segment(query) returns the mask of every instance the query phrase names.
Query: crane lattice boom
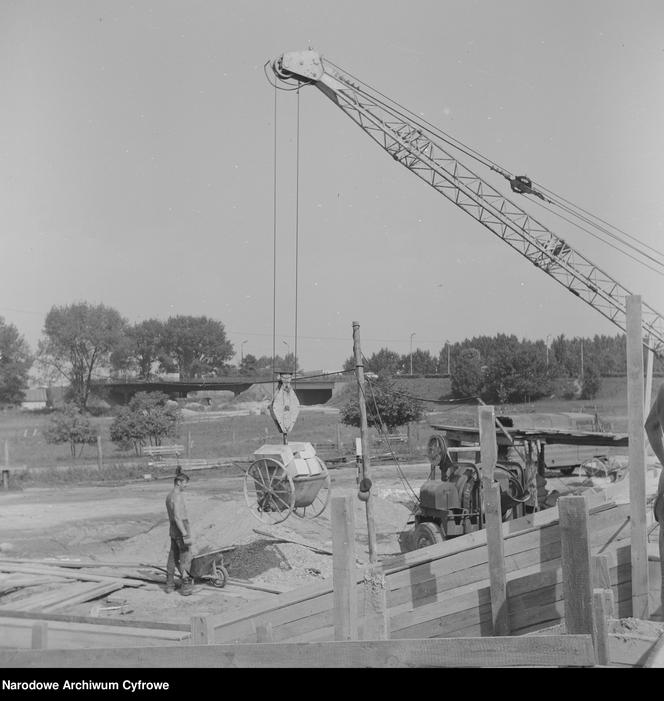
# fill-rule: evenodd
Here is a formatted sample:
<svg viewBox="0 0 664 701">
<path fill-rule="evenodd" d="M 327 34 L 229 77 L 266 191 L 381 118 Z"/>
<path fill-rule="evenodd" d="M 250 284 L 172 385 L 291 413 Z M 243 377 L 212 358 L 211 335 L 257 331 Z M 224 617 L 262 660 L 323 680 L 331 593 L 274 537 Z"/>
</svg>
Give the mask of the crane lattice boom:
<svg viewBox="0 0 664 701">
<path fill-rule="evenodd" d="M 393 158 L 474 218 L 536 266 L 626 332 L 626 297 L 632 293 L 462 163 L 439 143 L 435 135 L 407 115 L 371 94 L 337 70 L 326 64 L 318 53 L 311 50 L 285 53 L 271 64 L 278 78 L 285 81 L 293 80 L 314 84 Z M 660 355 L 664 349 L 664 317 L 646 304 L 642 303 L 642 323 L 645 345 Z"/>
</svg>

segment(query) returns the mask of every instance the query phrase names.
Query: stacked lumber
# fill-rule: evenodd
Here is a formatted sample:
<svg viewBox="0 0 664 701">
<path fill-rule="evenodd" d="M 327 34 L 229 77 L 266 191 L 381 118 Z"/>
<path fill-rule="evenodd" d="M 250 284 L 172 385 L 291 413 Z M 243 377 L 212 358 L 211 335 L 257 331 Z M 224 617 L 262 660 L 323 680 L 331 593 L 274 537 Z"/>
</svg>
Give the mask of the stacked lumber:
<svg viewBox="0 0 664 701">
<path fill-rule="evenodd" d="M 479 531 L 428 548 L 401 555 L 383 566 L 388 589 L 387 598 L 391 639 L 482 636 L 493 635 L 486 532 Z M 503 524 L 505 561 L 511 634 L 520 634 L 558 623 L 562 618 L 564 610 L 561 559 L 561 543 L 557 507 Z M 214 616 L 210 619 L 216 643 L 256 641 L 256 626 L 270 624 L 274 641 L 317 642 L 334 639 L 333 598 L 331 582 L 300 588 L 277 597 L 269 602 L 258 602 L 233 616 Z M 631 615 L 630 551 L 629 546 L 629 504 L 603 503 L 599 503 L 589 509 L 591 552 L 609 554 L 609 572 L 618 616 Z M 358 612 L 364 611 L 364 590 L 358 573 Z M 362 618 L 358 623 L 362 634 Z"/>
<path fill-rule="evenodd" d="M 61 610 L 71 606 L 103 597 L 126 586 L 135 587 L 144 585 L 142 581 L 121 576 L 100 575 L 70 568 L 18 560 L 6 561 L 0 560 L 0 578 L 0 613 L 4 611 L 18 611 L 51 612 Z M 20 598 L 15 598 L 10 602 L 3 602 L 4 595 L 21 591 L 30 588 L 37 588 L 41 590 Z M 60 585 L 55 588 L 50 587 L 54 584 Z M 44 585 L 49 585 L 45 592 Z"/>
</svg>

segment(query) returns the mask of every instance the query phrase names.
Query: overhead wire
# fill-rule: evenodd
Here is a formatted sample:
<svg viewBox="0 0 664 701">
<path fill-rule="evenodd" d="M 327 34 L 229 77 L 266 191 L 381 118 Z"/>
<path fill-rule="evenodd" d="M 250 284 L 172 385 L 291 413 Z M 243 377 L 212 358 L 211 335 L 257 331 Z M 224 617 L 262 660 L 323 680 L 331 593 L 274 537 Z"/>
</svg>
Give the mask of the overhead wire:
<svg viewBox="0 0 664 701">
<path fill-rule="evenodd" d="M 505 177 L 509 176 L 513 177 L 512 173 L 476 150 L 439 128 L 375 88 L 339 66 L 328 58 L 324 58 L 326 62 L 370 91 L 387 101 L 389 105 L 370 94 L 369 99 L 378 102 L 385 110 L 403 118 L 407 114 L 409 121 L 418 125 L 444 142 L 485 166 L 500 173 Z M 657 260 L 644 251 L 585 217 L 571 210 L 560 202 L 550 202 L 599 230 L 656 264 L 664 266 L 664 262 Z M 621 230 L 578 206 L 537 184 L 538 188 L 542 189 L 587 215 L 596 219 L 658 255 L 664 256 L 662 252 L 649 245 L 630 234 Z M 662 273 L 614 245 L 598 236 L 595 238 L 658 274 Z M 550 212 L 586 232 L 591 233 L 578 224 L 554 211 Z M 356 87 L 361 94 L 364 92 Z"/>
</svg>

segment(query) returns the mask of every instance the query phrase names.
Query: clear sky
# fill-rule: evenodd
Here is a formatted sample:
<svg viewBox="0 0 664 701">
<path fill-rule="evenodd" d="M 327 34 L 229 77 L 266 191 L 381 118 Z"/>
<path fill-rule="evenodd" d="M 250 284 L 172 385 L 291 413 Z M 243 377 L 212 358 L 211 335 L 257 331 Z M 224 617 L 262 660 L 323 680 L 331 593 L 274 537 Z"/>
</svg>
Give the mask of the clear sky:
<svg viewBox="0 0 664 701">
<path fill-rule="evenodd" d="M 113 306 L 131 322 L 179 314 L 206 315 L 222 321 L 238 353 L 273 354 L 273 304 L 276 308 L 276 352 L 295 348 L 296 93 L 277 93 L 277 190 L 275 223 L 275 95 L 263 72 L 264 63 L 286 51 L 310 47 L 513 173 L 523 174 L 654 247 L 664 248 L 664 4 L 659 0 L 412 0 L 406 3 L 389 0 L 245 0 L 2 0 L 0 7 L 0 228 L 1 234 L 0 315 L 17 326 L 34 349 L 50 306 L 85 301 Z M 336 370 L 352 352 L 352 320 L 360 321 L 365 356 L 385 346 L 403 354 L 416 347 L 438 352 L 447 340 L 501 332 L 529 338 L 619 332 L 611 324 L 386 155 L 317 89 L 309 87 L 300 92 L 300 140 L 297 293 L 297 353 L 302 368 Z M 660 312 L 664 310 L 664 279 L 580 231 L 559 225 L 553 230 Z M 273 293 L 273 235 L 277 229 L 276 302 Z M 523 198 L 519 204 L 542 219 L 539 208 Z"/>
</svg>

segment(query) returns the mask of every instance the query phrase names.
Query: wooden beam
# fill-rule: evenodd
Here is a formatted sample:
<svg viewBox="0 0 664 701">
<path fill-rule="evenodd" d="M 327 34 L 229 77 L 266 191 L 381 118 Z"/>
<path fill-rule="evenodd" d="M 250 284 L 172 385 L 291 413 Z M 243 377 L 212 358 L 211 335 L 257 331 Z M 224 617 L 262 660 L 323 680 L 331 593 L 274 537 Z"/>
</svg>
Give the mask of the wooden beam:
<svg viewBox="0 0 664 701">
<path fill-rule="evenodd" d="M 602 665 L 609 665 L 609 643 L 608 622 L 609 614 L 607 604 L 607 600 L 604 589 L 598 588 L 593 589 L 593 640 L 597 664 Z"/>
<path fill-rule="evenodd" d="M 352 494 L 342 497 L 333 497 L 331 503 L 331 518 L 333 549 L 333 592 L 335 640 L 343 641 L 348 640 L 357 640 L 358 635 L 357 618 L 357 575 L 355 567 L 355 531 L 353 501 Z"/>
<path fill-rule="evenodd" d="M 493 626 L 494 635 L 508 635 L 510 631 L 503 535 L 499 485 L 494 483 L 494 471 L 497 458 L 497 450 L 494 408 L 489 406 L 482 406 L 478 408 L 479 416 L 481 456 L 482 496 L 484 506 L 490 582 Z"/>
<path fill-rule="evenodd" d="M 382 568 L 372 562 L 364 569 L 364 613 L 363 640 L 386 640 L 390 638 L 389 627 L 390 623 L 388 614 L 386 578 Z"/>
<path fill-rule="evenodd" d="M 264 668 L 319 668 L 453 667 L 586 666 L 594 666 L 595 659 L 591 635 L 538 636 L 470 638 L 302 643 L 265 643 L 152 647 L 136 648 L 28 651 L 0 650 L 0 668 L 50 667 L 55 668 L 115 668 L 119 667 L 142 668 L 227 668 L 231 667 Z"/>
<path fill-rule="evenodd" d="M 32 649 L 46 649 L 48 646 L 48 623 L 45 621 L 39 621 L 34 623 L 32 627 L 31 646 Z"/>
<path fill-rule="evenodd" d="M 627 325 L 627 384 L 629 451 L 629 484 L 632 576 L 632 615 L 637 618 L 649 619 L 649 592 L 647 552 L 646 497 L 645 437 L 644 432 L 644 393 L 643 380 L 644 376 L 641 297 L 637 295 L 629 295 L 626 299 Z"/>
<path fill-rule="evenodd" d="M 588 526 L 588 511 L 586 502 L 583 496 L 564 496 L 557 501 L 560 515 L 560 526 L 564 598 L 565 606 L 565 624 L 567 633 L 592 633 L 593 627 L 592 583 Z"/>
<path fill-rule="evenodd" d="M 195 645 L 208 644 L 214 643 L 214 629 L 208 616 L 199 616 L 191 616 L 191 644 Z"/>
<path fill-rule="evenodd" d="M 265 623 L 257 624 L 255 625 L 256 635 L 256 641 L 259 643 L 272 643 L 274 638 L 272 628 L 270 621 Z"/>
</svg>

